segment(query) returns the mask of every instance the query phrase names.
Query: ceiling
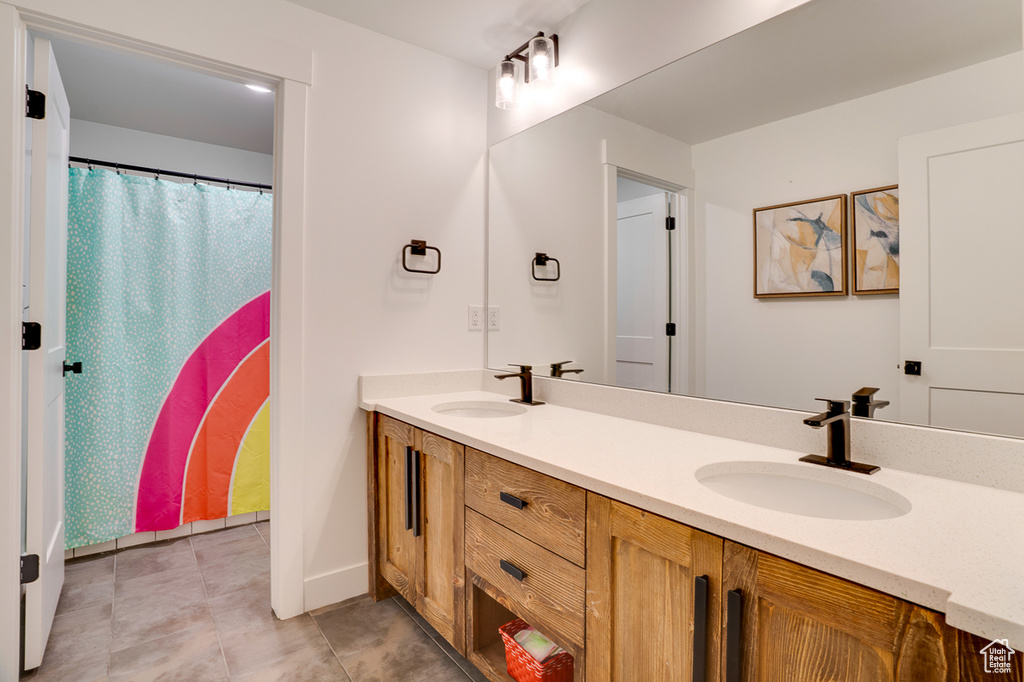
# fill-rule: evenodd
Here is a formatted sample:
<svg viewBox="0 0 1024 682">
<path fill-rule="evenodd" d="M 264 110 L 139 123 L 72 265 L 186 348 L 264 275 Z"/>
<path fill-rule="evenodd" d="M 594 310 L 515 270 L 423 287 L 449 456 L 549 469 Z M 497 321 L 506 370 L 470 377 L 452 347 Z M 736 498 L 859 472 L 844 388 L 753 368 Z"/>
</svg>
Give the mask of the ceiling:
<svg viewBox="0 0 1024 682">
<path fill-rule="evenodd" d="M 563 19 L 585 4 L 589 0 L 427 0 L 287 0 L 293 3 L 449 57 L 489 71 L 509 52 L 524 43 L 539 31 L 550 32 Z"/>
<path fill-rule="evenodd" d="M 254 92 L 240 83 L 216 78 L 141 56 L 110 51 L 53 37 L 53 49 L 67 94 L 72 118 L 266 154 L 273 152 L 274 94 Z"/>
<path fill-rule="evenodd" d="M 948 0 L 815 0 L 687 57 L 592 100 L 589 105 L 693 145 L 697 143 L 916 81 L 1021 50 L 1021 0 L 986 0 L 982 3 Z"/>
</svg>

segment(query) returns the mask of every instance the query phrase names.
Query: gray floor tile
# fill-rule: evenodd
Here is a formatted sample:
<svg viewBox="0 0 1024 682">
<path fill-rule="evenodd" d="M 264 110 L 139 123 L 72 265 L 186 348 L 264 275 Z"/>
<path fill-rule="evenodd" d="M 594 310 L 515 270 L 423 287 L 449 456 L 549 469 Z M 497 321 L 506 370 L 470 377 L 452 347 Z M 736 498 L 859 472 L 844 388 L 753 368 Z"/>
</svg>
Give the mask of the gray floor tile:
<svg viewBox="0 0 1024 682">
<path fill-rule="evenodd" d="M 110 655 L 109 676 L 111 682 L 118 680 L 199 680 L 212 682 L 229 679 L 225 662 L 220 647 L 217 633 L 212 622 L 192 629 L 180 632 L 116 652 Z"/>
<path fill-rule="evenodd" d="M 115 580 L 120 585 L 126 581 L 158 573 L 187 569 L 196 565 L 196 560 L 188 537 L 134 547 L 116 554 L 116 565 Z"/>
<path fill-rule="evenodd" d="M 334 609 L 318 611 L 314 617 L 317 624 L 354 682 L 380 682 L 402 680 L 407 682 L 450 681 L 464 682 L 469 678 L 460 668 L 394 600 L 386 600 L 376 603 L 366 599 L 346 603 Z"/>
<path fill-rule="evenodd" d="M 128 580 L 115 586 L 113 622 L 111 651 L 118 651 L 134 645 L 207 624 L 213 623 L 198 569 L 194 566 L 186 569 L 161 572 Z"/>
<path fill-rule="evenodd" d="M 231 539 L 213 542 L 209 541 L 210 536 L 199 536 L 206 542 L 193 541 L 197 560 L 208 595 L 212 598 L 255 587 L 265 587 L 269 595 L 270 575 L 270 559 L 269 548 L 257 531 L 251 525 L 225 531 L 225 535 L 238 530 L 247 531 L 236 535 Z"/>
<path fill-rule="evenodd" d="M 77 560 L 73 560 L 65 565 L 65 574 L 64 583 L 59 600 L 56 613 L 60 615 L 84 608 L 112 603 L 113 596 L 115 557 L 111 554 Z"/>
<path fill-rule="evenodd" d="M 219 547 L 249 538 L 259 539 L 260 535 L 252 523 L 213 532 L 189 536 L 198 557 L 201 552 L 212 551 Z"/>
<path fill-rule="evenodd" d="M 246 682 L 275 682 L 281 680 L 292 682 L 318 682 L 322 681 L 349 682 L 350 678 L 327 644 L 323 642 L 320 646 L 311 647 L 267 665 L 252 673 L 231 678 Z"/>
<path fill-rule="evenodd" d="M 488 682 L 487 678 L 467 659 L 457 652 L 453 646 L 438 632 L 402 597 L 397 596 L 393 599 L 413 620 L 459 667 L 473 682 Z"/>
<path fill-rule="evenodd" d="M 211 606 L 230 674 L 234 677 L 256 671 L 281 659 L 324 644 L 324 640 L 312 618 L 307 613 L 287 620 L 278 620 L 271 609 L 269 595 L 269 586 L 250 588 L 210 599 Z"/>
<path fill-rule="evenodd" d="M 254 526 L 269 546 L 270 540 L 270 521 L 264 521 L 260 522 L 257 522 Z"/>
<path fill-rule="evenodd" d="M 111 603 L 77 610 L 55 618 L 52 627 L 42 665 L 31 675 L 21 678 L 41 682 L 51 680 L 86 680 L 105 679 L 108 668 L 109 647 L 111 639 Z"/>
</svg>

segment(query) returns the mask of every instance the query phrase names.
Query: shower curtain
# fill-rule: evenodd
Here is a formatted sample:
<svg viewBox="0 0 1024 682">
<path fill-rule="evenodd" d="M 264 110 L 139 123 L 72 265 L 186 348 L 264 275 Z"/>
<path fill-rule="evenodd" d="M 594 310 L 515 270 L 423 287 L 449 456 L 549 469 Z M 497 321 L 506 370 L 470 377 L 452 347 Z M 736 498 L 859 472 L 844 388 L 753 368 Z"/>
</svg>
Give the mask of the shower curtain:
<svg viewBox="0 0 1024 682">
<path fill-rule="evenodd" d="M 143 531 L 167 530 L 191 521 L 269 509 L 269 332 L 271 264 L 272 198 L 269 194 L 124 175 L 107 170 L 74 168 L 70 170 L 67 287 L 67 358 L 83 362 L 83 372 L 66 380 L 65 513 L 67 548 L 89 545 Z"/>
</svg>

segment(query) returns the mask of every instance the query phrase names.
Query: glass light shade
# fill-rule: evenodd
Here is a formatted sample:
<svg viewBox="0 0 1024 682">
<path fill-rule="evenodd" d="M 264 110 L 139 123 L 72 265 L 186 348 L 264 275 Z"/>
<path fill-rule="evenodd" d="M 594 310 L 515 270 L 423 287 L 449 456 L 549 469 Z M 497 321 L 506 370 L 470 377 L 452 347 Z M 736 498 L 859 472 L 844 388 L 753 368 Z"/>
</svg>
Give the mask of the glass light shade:
<svg viewBox="0 0 1024 682">
<path fill-rule="evenodd" d="M 555 66 L 554 59 L 554 42 L 549 38 L 541 36 L 536 36 L 529 42 L 529 83 L 531 88 L 548 89 L 553 85 L 553 74 Z"/>
<path fill-rule="evenodd" d="M 518 106 L 518 91 L 519 87 L 517 75 L 516 63 L 511 60 L 504 60 L 499 65 L 498 74 L 496 85 L 495 105 L 501 109 L 510 109 Z"/>
</svg>

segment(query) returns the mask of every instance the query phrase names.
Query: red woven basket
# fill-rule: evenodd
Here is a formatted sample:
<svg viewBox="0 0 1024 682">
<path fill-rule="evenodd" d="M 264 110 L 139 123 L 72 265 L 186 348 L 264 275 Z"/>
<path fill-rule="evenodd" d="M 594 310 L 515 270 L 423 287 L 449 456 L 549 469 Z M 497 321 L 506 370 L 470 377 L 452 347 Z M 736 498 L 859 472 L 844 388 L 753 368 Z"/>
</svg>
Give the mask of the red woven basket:
<svg viewBox="0 0 1024 682">
<path fill-rule="evenodd" d="M 507 669 L 508 674 L 518 682 L 572 682 L 574 658 L 567 652 L 563 652 L 551 657 L 541 664 L 515 641 L 513 636 L 530 625 L 520 618 L 498 628 L 505 646 Z"/>
</svg>

